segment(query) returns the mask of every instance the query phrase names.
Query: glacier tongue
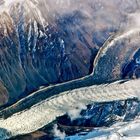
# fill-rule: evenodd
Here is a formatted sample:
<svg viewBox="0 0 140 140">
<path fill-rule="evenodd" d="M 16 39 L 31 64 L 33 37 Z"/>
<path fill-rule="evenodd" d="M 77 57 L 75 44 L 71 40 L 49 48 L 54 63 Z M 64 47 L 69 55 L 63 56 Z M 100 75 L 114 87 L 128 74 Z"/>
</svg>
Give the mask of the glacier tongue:
<svg viewBox="0 0 140 140">
<path fill-rule="evenodd" d="M 36 104 L 30 108 L 26 110 L 14 114 L 6 119 L 0 119 L 0 124 L 1 128 L 6 130 L 9 132 L 3 134 L 3 132 L 0 136 L 3 140 L 4 139 L 6 138 L 2 136 L 6 134 L 6 137 L 11 137 L 24 134 L 30 133 L 35 131 L 41 128 L 50 123 L 56 119 L 56 117 L 62 116 L 70 110 L 72 110 L 76 108 L 81 104 L 86 105 L 91 104 L 95 102 L 104 102 L 128 99 L 129 98 L 140 97 L 139 92 L 139 84 L 140 80 L 132 80 L 122 84 L 116 83 L 115 83 L 108 85 L 93 86 L 86 88 L 77 89 L 70 91 L 64 92 L 58 95 L 49 98 Z"/>
</svg>

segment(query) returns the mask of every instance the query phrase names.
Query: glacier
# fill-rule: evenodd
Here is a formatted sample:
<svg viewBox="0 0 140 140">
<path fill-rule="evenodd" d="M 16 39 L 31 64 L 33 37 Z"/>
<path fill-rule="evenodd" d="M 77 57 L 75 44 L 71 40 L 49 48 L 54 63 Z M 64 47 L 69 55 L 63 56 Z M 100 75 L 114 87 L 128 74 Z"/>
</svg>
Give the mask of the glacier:
<svg viewBox="0 0 140 140">
<path fill-rule="evenodd" d="M 107 2 L 104 0 L 77 0 L 73 1 L 55 0 L 2 0 L 0 3 L 0 87 L 0 139 L 5 139 L 21 135 L 32 135 L 33 131 L 41 130 L 54 122 L 60 117 L 66 114 L 79 113 L 75 115 L 80 115 L 80 110 L 74 112 L 76 108 L 86 109 L 87 105 L 100 102 L 105 104 L 109 102 L 115 102 L 119 104 L 118 100 L 128 101 L 130 98 L 134 101 L 139 98 L 139 80 L 136 79 L 140 77 L 140 65 L 139 61 L 140 49 L 139 45 L 140 41 L 139 16 L 139 6 L 140 4 L 138 0 L 132 0 L 120 1 L 110 0 Z M 82 137 L 78 134 L 64 139 L 132 139 L 140 138 L 137 132 L 139 131 L 139 119 L 137 114 L 131 121 L 121 122 L 121 121 L 106 128 L 102 126 Z M 127 128 L 122 131 L 122 127 Z"/>
</svg>

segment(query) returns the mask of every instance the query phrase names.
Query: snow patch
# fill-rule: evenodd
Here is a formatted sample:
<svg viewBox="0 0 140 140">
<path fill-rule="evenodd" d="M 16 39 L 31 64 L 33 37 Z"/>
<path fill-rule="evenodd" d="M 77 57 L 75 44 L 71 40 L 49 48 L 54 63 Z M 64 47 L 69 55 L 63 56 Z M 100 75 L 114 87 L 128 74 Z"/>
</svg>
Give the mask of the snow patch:
<svg viewBox="0 0 140 140">
<path fill-rule="evenodd" d="M 13 5 L 11 4 L 18 3 L 23 3 L 25 1 L 23 0 L 3 0 L 0 4 L 0 13 L 5 11 L 9 11 L 11 6 Z"/>
<path fill-rule="evenodd" d="M 76 119 L 81 117 L 81 113 L 80 115 L 81 111 L 82 110 L 86 110 L 87 108 L 88 107 L 84 104 L 78 103 L 80 104 L 76 105 L 76 108 L 72 109 L 67 112 L 71 120 L 72 121 Z"/>
<path fill-rule="evenodd" d="M 65 140 L 63 139 L 67 136 L 66 135 L 65 133 L 60 131 L 58 128 L 57 124 L 55 124 L 54 127 L 53 132 L 55 137 L 57 137 L 61 139 L 61 140 Z"/>
</svg>

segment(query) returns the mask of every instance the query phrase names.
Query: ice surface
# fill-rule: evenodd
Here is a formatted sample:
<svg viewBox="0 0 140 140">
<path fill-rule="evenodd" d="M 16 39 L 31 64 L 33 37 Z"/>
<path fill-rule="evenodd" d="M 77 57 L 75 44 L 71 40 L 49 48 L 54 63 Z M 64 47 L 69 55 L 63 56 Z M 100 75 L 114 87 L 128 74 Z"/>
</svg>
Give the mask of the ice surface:
<svg viewBox="0 0 140 140">
<path fill-rule="evenodd" d="M 79 140 L 140 140 L 140 118 L 135 119 L 134 121 L 118 123 L 108 128 L 98 128 L 89 133 L 85 135 L 80 135 L 80 133 L 75 135 L 75 136 L 66 137 L 65 140 L 69 139 L 70 140 L 76 140 L 74 139 Z"/>
</svg>

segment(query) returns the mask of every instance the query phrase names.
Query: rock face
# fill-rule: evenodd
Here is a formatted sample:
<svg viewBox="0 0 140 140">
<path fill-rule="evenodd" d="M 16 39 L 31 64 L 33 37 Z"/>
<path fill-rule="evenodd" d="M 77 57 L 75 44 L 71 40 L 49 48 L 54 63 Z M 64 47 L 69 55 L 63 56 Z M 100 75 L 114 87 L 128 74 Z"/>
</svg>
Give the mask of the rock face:
<svg viewBox="0 0 140 140">
<path fill-rule="evenodd" d="M 5 97 L 7 96 L 7 98 L 11 98 L 15 96 L 19 95 L 19 93 L 24 91 L 25 87 L 24 73 L 21 66 L 19 62 L 20 61 L 18 53 L 19 47 L 18 41 L 16 33 L 14 29 L 14 26 L 11 18 L 8 14 L 4 12 L 0 17 L 0 30 L 1 28 L 0 37 L 0 73 L 1 85 L 2 83 L 1 88 L 2 96 L 4 94 L 2 91 L 5 91 Z M 7 99 L 3 102 L 5 103 L 9 100 Z M 12 93 L 13 94 L 12 96 L 8 93 Z"/>
<path fill-rule="evenodd" d="M 41 86 L 64 82 L 79 78 L 87 75 L 91 73 L 93 68 L 93 61 L 100 48 L 109 36 L 121 27 L 126 19 L 126 11 L 129 13 L 136 9 L 136 5 L 129 3 L 126 7 L 120 7 L 120 0 L 116 2 L 110 0 L 110 4 L 108 4 L 104 1 L 101 2 L 89 0 L 88 2 L 81 0 L 80 5 L 78 0 L 74 2 L 60 0 L 56 1 L 52 0 L 24 0 L 26 1 L 15 0 L 11 2 L 7 0 L 3 0 L 0 4 L 0 69 L 1 93 L 0 97 L 1 101 L 0 106 L 8 102 L 10 104 L 27 95 Z"/>
</svg>

